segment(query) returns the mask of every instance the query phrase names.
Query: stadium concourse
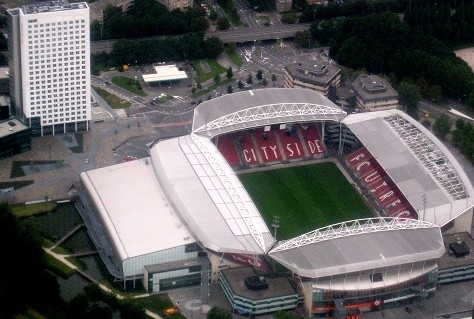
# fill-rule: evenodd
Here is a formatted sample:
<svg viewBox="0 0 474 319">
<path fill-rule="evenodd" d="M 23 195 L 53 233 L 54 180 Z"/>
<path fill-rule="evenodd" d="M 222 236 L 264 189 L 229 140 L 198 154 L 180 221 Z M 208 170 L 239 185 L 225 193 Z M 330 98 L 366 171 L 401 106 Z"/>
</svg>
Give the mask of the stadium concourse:
<svg viewBox="0 0 474 319">
<path fill-rule="evenodd" d="M 251 315 L 293 308 L 304 299 L 304 307 L 313 317 L 357 318 L 360 313 L 392 308 L 433 297 L 437 282 L 437 261 L 445 251 L 442 234 L 470 231 L 473 203 L 473 188 L 459 164 L 442 143 L 425 128 L 401 111 L 393 110 L 349 115 L 319 93 L 303 89 L 259 89 L 230 94 L 204 102 L 195 109 L 192 131 L 189 135 L 158 141 L 151 147 L 149 157 L 81 173 L 82 191 L 76 206 L 85 221 L 91 236 L 111 274 L 124 283 L 142 280 L 146 291 L 155 292 L 173 288 L 201 284 L 201 302 L 209 302 L 209 283 L 219 281 L 234 310 Z M 292 239 L 277 242 L 260 212 L 237 176 L 238 172 L 318 163 L 327 160 L 337 162 L 349 180 L 373 208 L 374 217 L 328 225 Z M 222 277 L 223 270 L 252 265 L 258 276 L 276 276 L 272 266 L 277 262 L 291 271 L 292 291 L 286 293 L 294 302 L 261 302 L 258 291 L 251 297 L 241 297 L 231 284 L 232 280 Z M 296 293 L 301 297 L 291 298 Z"/>
</svg>

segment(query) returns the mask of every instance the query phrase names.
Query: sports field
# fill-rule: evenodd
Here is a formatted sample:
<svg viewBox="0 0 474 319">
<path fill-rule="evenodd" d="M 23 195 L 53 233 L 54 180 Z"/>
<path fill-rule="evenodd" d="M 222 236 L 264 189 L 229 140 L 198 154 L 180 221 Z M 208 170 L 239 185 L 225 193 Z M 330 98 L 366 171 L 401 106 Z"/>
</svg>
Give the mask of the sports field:
<svg viewBox="0 0 474 319">
<path fill-rule="evenodd" d="M 277 232 L 277 240 L 289 239 L 319 228 L 344 221 L 362 218 L 374 217 L 373 213 L 359 194 L 343 175 L 335 163 L 328 162 L 309 165 L 290 167 L 249 173 L 239 174 L 238 177 L 261 213 L 268 227 L 273 234 L 274 229 L 271 225 L 274 216 L 280 216 L 280 226 Z"/>
</svg>

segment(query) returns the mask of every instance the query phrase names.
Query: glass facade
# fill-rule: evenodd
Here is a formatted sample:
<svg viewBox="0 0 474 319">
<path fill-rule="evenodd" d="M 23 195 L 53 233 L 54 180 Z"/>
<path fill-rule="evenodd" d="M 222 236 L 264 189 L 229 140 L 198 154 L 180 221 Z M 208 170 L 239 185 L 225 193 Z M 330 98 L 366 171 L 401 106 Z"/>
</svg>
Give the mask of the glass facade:
<svg viewBox="0 0 474 319">
<path fill-rule="evenodd" d="M 0 159 L 4 159 L 12 156 L 18 154 L 31 150 L 31 129 L 25 129 L 2 137 L 0 137 Z"/>
<path fill-rule="evenodd" d="M 346 315 L 352 315 L 364 312 L 379 311 L 385 309 L 397 308 L 418 301 L 429 299 L 435 296 L 437 280 L 437 269 L 421 275 L 407 280 L 400 280 L 394 284 L 371 289 L 362 289 L 346 290 L 314 289 L 312 297 L 312 307 L 311 312 L 315 318 L 335 315 L 336 310 L 339 314 L 342 310 Z M 379 278 L 376 272 L 376 276 L 371 278 Z"/>
</svg>

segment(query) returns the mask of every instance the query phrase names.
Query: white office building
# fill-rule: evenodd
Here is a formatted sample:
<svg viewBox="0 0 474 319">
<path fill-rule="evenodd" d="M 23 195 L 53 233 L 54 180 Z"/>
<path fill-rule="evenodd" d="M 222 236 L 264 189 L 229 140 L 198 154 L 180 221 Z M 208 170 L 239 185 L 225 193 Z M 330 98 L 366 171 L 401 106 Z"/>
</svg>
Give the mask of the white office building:
<svg viewBox="0 0 474 319">
<path fill-rule="evenodd" d="M 9 41 L 11 88 L 12 105 L 17 117 L 32 129 L 33 135 L 39 136 L 89 130 L 89 122 L 91 118 L 89 6 L 85 2 L 75 3 L 67 3 L 59 1 L 49 1 L 31 4 L 8 10 L 9 16 Z"/>
</svg>

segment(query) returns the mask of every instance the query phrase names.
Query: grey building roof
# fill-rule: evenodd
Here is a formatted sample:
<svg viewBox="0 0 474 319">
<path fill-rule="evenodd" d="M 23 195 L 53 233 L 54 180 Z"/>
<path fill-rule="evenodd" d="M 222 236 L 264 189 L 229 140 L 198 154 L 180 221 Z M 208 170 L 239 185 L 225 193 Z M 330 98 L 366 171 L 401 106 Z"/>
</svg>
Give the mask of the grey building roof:
<svg viewBox="0 0 474 319">
<path fill-rule="evenodd" d="M 22 5 L 21 8 L 22 13 L 26 15 L 31 14 L 35 14 L 49 12 L 69 10 L 78 9 L 85 9 L 89 7 L 86 2 L 69 3 L 61 1 L 44 1 L 40 2 Z"/>
<path fill-rule="evenodd" d="M 315 61 L 305 61 L 301 62 L 291 63 L 285 65 L 285 68 L 292 77 L 304 82 L 322 86 L 327 85 L 340 73 L 340 69 L 331 65 L 327 63 L 318 63 Z"/>
<path fill-rule="evenodd" d="M 280 242 L 269 252 L 269 256 L 300 276 L 314 278 L 329 276 L 334 276 L 342 274 L 386 267 L 402 264 L 420 262 L 441 257 L 444 252 L 444 247 L 440 227 L 430 223 L 408 219 L 398 221 L 394 219 L 369 219 L 338 224 L 314 231 L 284 242 Z"/>
<path fill-rule="evenodd" d="M 14 134 L 18 132 L 28 130 L 29 128 L 17 119 L 12 119 L 1 122 L 0 123 L 0 138 Z"/>
<path fill-rule="evenodd" d="M 398 94 L 387 82 L 376 75 L 367 75 L 363 74 L 358 76 L 354 82 L 352 82 L 352 87 L 357 96 L 365 102 L 381 101 L 398 99 Z"/>
</svg>

